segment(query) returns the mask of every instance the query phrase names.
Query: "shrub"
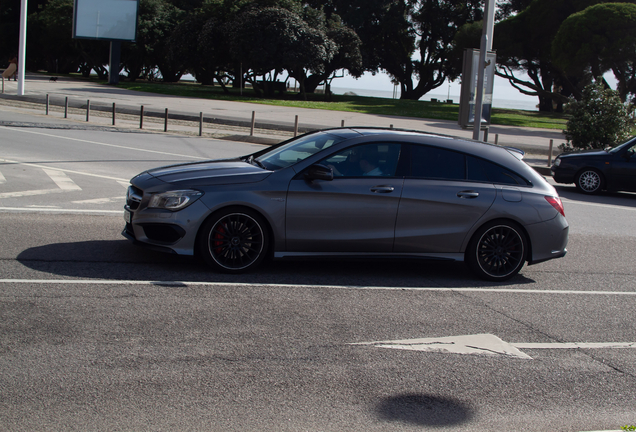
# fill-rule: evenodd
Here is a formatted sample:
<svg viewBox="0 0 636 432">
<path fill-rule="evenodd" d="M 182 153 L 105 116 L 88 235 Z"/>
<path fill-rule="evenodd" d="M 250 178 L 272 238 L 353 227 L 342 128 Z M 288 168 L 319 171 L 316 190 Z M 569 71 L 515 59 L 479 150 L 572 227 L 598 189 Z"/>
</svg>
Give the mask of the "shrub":
<svg viewBox="0 0 636 432">
<path fill-rule="evenodd" d="M 587 86 L 584 90 L 580 101 L 573 100 L 566 105 L 566 112 L 571 116 L 566 125 L 564 133 L 568 142 L 558 146 L 565 151 L 584 149 L 600 149 L 610 146 L 614 146 L 625 141 L 630 135 L 635 121 L 630 115 L 629 109 L 620 99 L 618 92 L 605 87 L 598 81 Z"/>
</svg>

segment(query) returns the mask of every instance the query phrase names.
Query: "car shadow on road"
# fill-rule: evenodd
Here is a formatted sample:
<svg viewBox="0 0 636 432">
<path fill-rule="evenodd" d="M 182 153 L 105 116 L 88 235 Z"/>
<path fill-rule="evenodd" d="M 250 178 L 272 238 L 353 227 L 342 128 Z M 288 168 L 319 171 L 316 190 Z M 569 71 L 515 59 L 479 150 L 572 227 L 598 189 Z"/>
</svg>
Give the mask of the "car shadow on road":
<svg viewBox="0 0 636 432">
<path fill-rule="evenodd" d="M 122 280 L 204 282 L 295 285 L 405 288 L 430 287 L 481 287 L 532 284 L 533 280 L 520 275 L 505 283 L 493 283 L 477 279 L 462 262 L 409 259 L 347 259 L 334 258 L 326 259 L 265 261 L 259 268 L 249 273 L 236 275 L 212 272 L 197 258 L 162 253 L 133 245 L 126 240 L 111 240 L 52 244 L 25 249 L 17 257 L 17 261 L 33 270 L 65 277 L 116 280 Z"/>
<path fill-rule="evenodd" d="M 449 426 L 458 426 L 469 421 L 473 416 L 473 410 L 467 405 L 457 400 L 441 397 L 422 394 L 404 394 L 385 398 L 377 405 L 376 410 L 378 415 L 382 420 L 387 421 L 405 423 L 418 426 L 442 427 Z"/>
</svg>

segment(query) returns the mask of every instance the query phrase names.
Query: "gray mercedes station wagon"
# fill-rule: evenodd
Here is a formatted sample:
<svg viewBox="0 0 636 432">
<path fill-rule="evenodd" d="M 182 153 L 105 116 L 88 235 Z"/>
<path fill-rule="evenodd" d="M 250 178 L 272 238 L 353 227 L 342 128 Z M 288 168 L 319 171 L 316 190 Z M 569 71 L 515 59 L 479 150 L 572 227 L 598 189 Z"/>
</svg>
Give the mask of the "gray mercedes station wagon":
<svg viewBox="0 0 636 432">
<path fill-rule="evenodd" d="M 525 263 L 534 264 L 566 255 L 568 228 L 562 204 L 555 189 L 523 161 L 521 152 L 490 144 L 419 132 L 368 128 L 339 128 L 308 133 L 242 158 L 181 164 L 149 170 L 133 178 L 127 194 L 124 236 L 136 242 L 163 251 L 185 255 L 199 254 L 214 270 L 236 273 L 252 270 L 266 258 L 327 257 L 381 258 L 393 257 L 464 261 L 479 277 L 492 281 L 504 281 L 516 275 Z"/>
</svg>

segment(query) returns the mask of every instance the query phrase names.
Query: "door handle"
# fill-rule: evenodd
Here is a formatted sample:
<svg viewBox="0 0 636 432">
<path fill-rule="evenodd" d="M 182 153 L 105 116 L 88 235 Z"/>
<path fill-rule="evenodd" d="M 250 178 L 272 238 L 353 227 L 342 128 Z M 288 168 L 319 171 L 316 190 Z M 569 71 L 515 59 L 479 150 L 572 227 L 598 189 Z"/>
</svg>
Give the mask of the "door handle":
<svg viewBox="0 0 636 432">
<path fill-rule="evenodd" d="M 475 191 L 461 191 L 457 193 L 457 195 L 459 198 L 470 199 L 477 198 L 479 195 L 479 193 Z"/>
<path fill-rule="evenodd" d="M 378 193 L 389 193 L 393 192 L 395 188 L 391 186 L 378 186 L 371 188 L 371 192 Z"/>
</svg>

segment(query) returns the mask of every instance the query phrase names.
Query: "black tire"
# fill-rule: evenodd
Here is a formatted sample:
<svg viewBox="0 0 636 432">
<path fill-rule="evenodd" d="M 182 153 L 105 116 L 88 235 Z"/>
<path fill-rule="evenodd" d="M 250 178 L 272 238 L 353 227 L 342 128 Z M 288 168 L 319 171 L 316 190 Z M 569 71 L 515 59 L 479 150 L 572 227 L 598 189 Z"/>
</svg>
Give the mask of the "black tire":
<svg viewBox="0 0 636 432">
<path fill-rule="evenodd" d="M 215 270 L 227 273 L 241 273 L 250 271 L 259 265 L 267 254 L 269 245 L 269 234 L 263 218 L 255 212 L 248 209 L 235 209 L 222 210 L 215 214 L 206 221 L 199 234 L 199 251 L 205 262 Z"/>
<path fill-rule="evenodd" d="M 466 260 L 469 266 L 480 278 L 491 281 L 505 281 L 515 276 L 524 265 L 528 251 L 527 241 L 521 228 L 511 221 L 493 221 L 481 227 L 473 236 L 469 244 L 466 254 Z"/>
<path fill-rule="evenodd" d="M 604 185 L 604 179 L 602 174 L 598 170 L 591 168 L 587 168 L 578 173 L 575 180 L 575 184 L 577 189 L 581 192 L 587 194 L 597 194 L 603 189 Z"/>
</svg>

